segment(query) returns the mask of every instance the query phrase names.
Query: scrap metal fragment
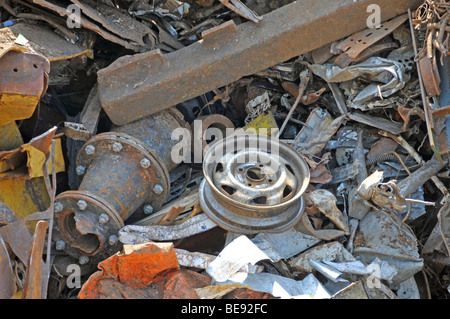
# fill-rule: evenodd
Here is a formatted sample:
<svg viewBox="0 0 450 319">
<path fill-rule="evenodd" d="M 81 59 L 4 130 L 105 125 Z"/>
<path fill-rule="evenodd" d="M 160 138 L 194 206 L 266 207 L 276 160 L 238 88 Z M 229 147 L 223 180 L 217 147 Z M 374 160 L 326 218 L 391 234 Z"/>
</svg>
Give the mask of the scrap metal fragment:
<svg viewBox="0 0 450 319">
<path fill-rule="evenodd" d="M 20 260 L 25 266 L 28 263 L 31 244 L 32 244 L 33 238 L 29 231 L 23 218 L 21 218 L 15 222 L 0 228 L 0 235 L 3 239 L 10 247 L 12 251 Z"/>
<path fill-rule="evenodd" d="M 18 13 L 17 18 L 29 19 L 36 20 L 41 20 L 46 22 L 63 33 L 65 37 L 66 37 L 73 43 L 77 42 L 78 38 L 75 33 L 73 33 L 53 19 L 51 17 L 43 15 L 26 13 Z"/>
<path fill-rule="evenodd" d="M 135 222 L 134 225 L 149 226 L 154 225 L 159 218 L 170 211 L 173 208 L 183 208 L 182 213 L 186 212 L 190 210 L 196 205 L 198 204 L 198 188 L 194 188 L 196 189 L 188 190 L 179 197 L 179 198 L 172 201 L 165 205 L 160 209 L 156 212 L 151 211 L 150 213 L 151 215 L 140 220 Z"/>
<path fill-rule="evenodd" d="M 92 136 L 91 134 L 82 124 L 78 123 L 68 122 L 64 122 L 64 132 L 66 136 L 72 139 L 76 140 L 85 141 L 89 140 Z"/>
<path fill-rule="evenodd" d="M 186 250 L 175 248 L 175 251 L 179 265 L 185 267 L 191 267 L 201 269 L 206 269 L 209 265 L 217 256 L 208 254 L 196 252 L 190 252 Z"/>
<path fill-rule="evenodd" d="M 420 69 L 422 81 L 428 96 L 433 97 L 440 94 L 440 90 L 439 86 L 441 82 L 436 59 L 436 55 L 429 56 L 425 55 L 420 58 L 418 62 Z"/>
<path fill-rule="evenodd" d="M 397 185 L 400 189 L 400 193 L 404 196 L 410 196 L 414 192 L 428 180 L 430 179 L 446 166 L 446 164 L 439 161 L 435 158 L 432 159 L 424 163 L 423 166 L 404 179 L 400 181 Z"/>
<path fill-rule="evenodd" d="M 247 274 L 238 273 L 226 282 L 221 283 L 217 283 L 217 287 L 233 285 L 234 288 L 237 283 L 242 288 L 246 287 L 256 291 L 266 292 L 276 297 L 284 299 L 298 298 L 327 299 L 331 297 L 330 293 L 325 288 L 317 278 L 312 274 L 307 275 L 304 279 L 299 281 L 286 277 L 268 273 L 256 274 L 249 273 Z"/>
<path fill-rule="evenodd" d="M 366 163 L 364 150 L 363 143 L 363 129 L 358 134 L 356 145 L 354 152 L 354 158 L 359 161 L 359 165 L 358 174 L 356 177 L 357 185 L 351 187 L 348 195 L 349 201 L 349 206 L 348 215 L 353 218 L 362 219 L 364 216 L 371 209 L 358 195 L 357 189 L 360 184 L 366 179 L 368 175 L 366 167 Z"/>
<path fill-rule="evenodd" d="M 217 226 L 217 225 L 210 220 L 205 214 L 199 214 L 178 225 L 168 226 L 161 226 L 157 225 L 151 226 L 129 225 L 124 226 L 119 232 L 119 240 L 125 244 L 130 244 L 143 243 L 147 241 L 167 241 L 190 237 L 196 234 L 204 232 Z"/>
<path fill-rule="evenodd" d="M 333 0 L 324 6 L 317 2 L 308 0 L 304 0 L 291 3 L 267 14 L 258 24 L 247 22 L 236 26 L 231 20 L 203 34 L 202 40 L 181 49 L 162 56 L 161 52 L 155 51 L 120 58 L 106 68 L 98 72 L 99 93 L 102 106 L 114 124 L 123 125 L 201 95 L 216 88 L 233 82 L 246 75 L 252 74 L 349 35 L 366 27 L 366 10 L 368 4 L 378 4 L 384 13 L 383 18 L 388 19 L 405 12 L 407 8 L 418 6 L 418 0 L 403 0 L 394 2 L 387 0 L 367 1 Z M 342 24 L 341 16 L 346 16 L 349 23 Z M 45 0 L 33 0 L 41 2 Z"/>
<path fill-rule="evenodd" d="M 345 235 L 344 231 L 335 229 L 324 229 L 316 230 L 311 223 L 305 210 L 301 216 L 300 222 L 295 225 L 294 228 L 302 233 L 310 235 L 317 238 L 329 241 L 340 237 Z"/>
<path fill-rule="evenodd" d="M 237 238 L 227 245 L 219 254 L 216 259 L 209 264 L 206 270 L 209 275 L 217 282 L 225 282 L 234 274 L 249 264 L 253 265 L 257 262 L 264 259 L 269 259 L 269 257 L 262 251 L 249 239 L 243 235 Z"/>
<path fill-rule="evenodd" d="M 358 299 L 369 299 L 369 298 L 365 290 L 362 282 L 361 281 L 357 281 L 352 283 L 351 284 L 335 293 L 332 297 L 332 299 L 349 299 L 353 300 Z"/>
<path fill-rule="evenodd" d="M 450 55 L 445 56 L 441 55 L 440 58 L 443 63 L 438 63 L 438 70 L 441 77 L 441 83 L 440 87 L 441 93 L 439 97 L 440 103 L 440 108 L 433 110 L 433 116 L 436 118 L 445 116 L 445 127 L 442 131 L 437 137 L 437 143 L 438 149 L 440 154 L 446 154 L 450 153 Z"/>
<path fill-rule="evenodd" d="M 302 233 L 293 229 L 286 231 L 287 232 L 270 234 L 271 233 L 260 233 L 250 240 L 272 260 L 270 261 L 276 262 L 282 259 L 288 259 L 299 253 L 304 251 L 318 243 L 320 239 Z"/>
<path fill-rule="evenodd" d="M 343 215 L 341 211 L 337 208 L 336 201 L 336 197 L 330 192 L 321 188 L 310 193 L 310 197 L 316 207 L 340 229 L 344 231 L 346 235 L 350 234 L 349 226 L 345 220 Z"/>
<path fill-rule="evenodd" d="M 449 256 L 450 258 L 450 200 L 448 200 L 441 208 L 438 213 L 438 224 L 437 226 L 439 230 L 443 240 L 444 245 L 447 251 L 447 256 Z"/>
<path fill-rule="evenodd" d="M 397 28 L 409 19 L 407 14 L 403 14 L 390 20 L 380 24 L 379 28 L 368 28 L 352 35 L 338 44 L 335 49 L 342 51 L 347 57 L 355 59 L 365 49 L 383 38 L 394 31 Z"/>
<path fill-rule="evenodd" d="M 263 19 L 255 12 L 247 7 L 245 4 L 238 0 L 219 0 L 221 3 L 229 9 L 235 12 L 241 16 L 256 23 L 258 23 L 258 22 Z"/>
<path fill-rule="evenodd" d="M 357 122 L 389 132 L 397 135 L 403 132 L 403 127 L 401 123 L 395 122 L 382 117 L 377 117 L 362 113 L 363 112 L 356 111 L 348 114 L 349 119 Z"/>
<path fill-rule="evenodd" d="M 95 32 L 107 40 L 120 45 L 128 49 L 138 52 L 140 48 L 138 44 L 134 44 L 119 37 L 95 24 L 82 15 L 79 16 L 81 26 L 86 28 Z M 45 0 L 33 0 L 34 3 L 59 14 L 60 16 L 70 18 L 71 12 L 64 7 L 52 3 Z"/>
<path fill-rule="evenodd" d="M 331 174 L 333 177 L 331 181 L 331 183 L 336 184 L 341 183 L 348 180 L 355 179 L 358 174 L 360 164 L 358 159 L 355 159 L 353 162 L 336 168 L 331 170 Z"/>
<path fill-rule="evenodd" d="M 45 296 L 42 295 L 43 270 L 42 267 L 42 256 L 45 243 L 45 236 L 47 231 L 48 225 L 48 221 L 39 221 L 36 226 L 36 227 L 30 254 L 30 258 L 27 264 L 27 270 L 24 282 L 23 290 L 22 295 L 22 299 L 41 299 Z"/>
<path fill-rule="evenodd" d="M 377 257 L 382 261 L 387 262 L 397 269 L 397 273 L 392 279 L 392 284 L 397 284 L 409 278 L 422 269 L 423 265 L 423 261 L 418 251 L 418 241 L 411 229 L 404 227 L 402 235 L 398 227 L 400 221 L 395 214 L 380 213 L 379 211 L 371 210 L 360 222 L 358 234 L 357 233 L 358 240 L 355 241 L 354 246 L 353 256 L 364 263 L 368 264 L 374 261 Z"/>
<path fill-rule="evenodd" d="M 10 122 L 30 118 L 34 112 L 39 100 L 46 91 L 50 69 L 49 61 L 43 56 L 29 52 L 25 49 L 15 46 L 3 45 L 0 48 L 0 111 L 2 115 L 0 119 L 0 127 Z"/>
<path fill-rule="evenodd" d="M 95 84 L 90 93 L 87 99 L 82 111 L 80 115 L 80 122 L 91 135 L 94 135 L 97 131 L 97 127 L 99 120 L 101 110 L 101 106 L 99 98 L 97 84 Z"/>
<path fill-rule="evenodd" d="M 327 64 L 322 65 L 318 64 L 308 65 L 308 68 L 316 75 L 328 82 L 344 82 L 363 77 L 371 82 L 360 91 L 355 97 L 351 97 L 349 101 L 350 106 L 354 108 L 359 108 L 371 99 L 377 97 L 386 98 L 403 88 L 410 78 L 406 71 L 405 67 L 399 62 L 379 57 L 372 57 L 362 62 L 343 68 Z"/>
<path fill-rule="evenodd" d="M 348 282 L 348 280 L 344 278 L 341 277 L 343 273 L 321 262 L 316 261 L 314 260 L 310 260 L 310 264 L 313 268 L 319 272 L 327 278 L 334 282 Z"/>
<path fill-rule="evenodd" d="M 323 261 L 348 262 L 352 262 L 357 260 L 343 247 L 341 243 L 335 241 L 317 246 L 316 246 L 302 253 L 291 260 L 288 263 L 289 266 L 296 270 L 306 272 L 312 272 L 314 269 L 310 262 L 312 260 L 319 261 Z"/>
<path fill-rule="evenodd" d="M 400 135 L 394 135 L 382 130 L 377 133 L 383 136 L 388 137 L 395 141 L 400 145 L 407 150 L 410 155 L 415 159 L 418 164 L 422 166 L 425 162 L 417 151 Z M 448 196 L 449 192 L 447 188 L 438 177 L 433 174 L 429 177 L 440 191 L 446 196 Z M 445 165 L 445 163 L 439 155 L 436 155 L 437 159 L 441 165 L 443 165 L 440 169 L 435 172 L 435 174 L 441 170 Z M 430 165 L 436 166 L 438 163 L 433 164 L 432 165 L 430 161 Z M 434 162 L 434 159 L 430 160 Z"/>
<path fill-rule="evenodd" d="M 327 111 L 320 108 L 315 108 L 310 114 L 306 122 L 307 126 L 303 127 L 292 143 L 292 146 L 299 152 L 305 155 L 316 155 L 323 150 L 331 138 L 336 132 L 344 121 L 346 117 L 342 116 L 333 119 L 332 117 Z"/>
<path fill-rule="evenodd" d="M 60 60 L 64 60 L 80 56 L 86 56 L 93 59 L 93 52 L 90 48 L 86 48 L 66 40 L 62 37 L 44 26 L 28 23 L 25 21 L 21 23 L 15 24 L 9 27 L 2 28 L 0 32 L 2 40 L 12 44 L 14 43 L 22 48 L 28 49 L 31 52 L 35 52 L 42 55 L 51 62 Z M 23 44 L 17 44 L 17 39 L 20 34 L 28 41 Z"/>
<path fill-rule="evenodd" d="M 78 6 L 85 15 L 100 24 L 106 29 L 120 38 L 125 39 L 142 47 L 150 46 L 156 43 L 157 36 L 154 31 L 145 25 L 132 18 L 130 15 L 124 14 L 114 7 L 88 0 L 78 1 L 80 0 L 71 0 L 71 2 Z"/>
<path fill-rule="evenodd" d="M 367 161 L 371 161 L 376 158 L 385 154 L 396 150 L 398 146 L 398 144 L 390 138 L 382 137 L 372 146 L 366 157 Z"/>
<path fill-rule="evenodd" d="M 387 208 L 391 209 L 402 210 L 406 208 L 406 203 L 405 199 L 401 194 L 399 186 L 392 180 L 385 183 L 382 182 L 383 176 L 383 171 L 376 171 L 365 179 L 358 189 L 358 194 L 364 199 L 368 201 L 372 201 L 376 205 L 383 208 Z"/>
<path fill-rule="evenodd" d="M 194 289 L 209 285 L 211 281 L 208 277 L 186 269 L 180 269 L 175 251 L 172 243 L 147 243 L 137 245 L 125 245 L 122 252 L 114 255 L 106 259 L 99 264 L 100 270 L 91 275 L 82 287 L 78 295 L 78 299 L 115 298 L 153 298 L 157 299 L 168 298 L 185 298 L 190 299 L 196 297 Z"/>
<path fill-rule="evenodd" d="M 356 58 L 349 58 L 345 52 L 336 58 L 334 64 L 342 68 L 344 68 L 350 65 L 361 62 L 368 58 L 379 54 L 386 51 L 390 51 L 399 47 L 395 42 L 384 42 L 382 43 L 373 45 L 367 48 L 359 54 Z"/>
<path fill-rule="evenodd" d="M 433 129 L 433 118 L 430 113 L 431 109 L 429 101 L 425 88 L 420 65 L 419 66 L 419 61 L 416 61 L 417 74 L 418 74 L 421 95 L 427 129 L 428 137 L 430 145 L 438 159 L 442 162 L 442 156 L 440 152 L 436 146 L 436 135 Z M 412 17 L 410 8 L 408 10 L 409 20 L 411 36 L 415 56 L 418 56 L 418 50 L 416 42 L 416 36 L 414 32 Z M 439 184 L 437 177 L 433 177 L 433 181 L 438 184 Z M 440 190 L 443 190 L 442 186 L 442 182 L 441 185 L 437 185 Z"/>
<path fill-rule="evenodd" d="M 1 280 L 0 285 L 0 299 L 8 299 L 12 297 L 16 290 L 15 276 L 9 253 L 7 247 L 4 242 L 2 237 L 0 235 L 0 276 Z"/>
<path fill-rule="evenodd" d="M 294 103 L 290 109 L 288 114 L 284 121 L 283 121 L 282 125 L 280 129 L 277 133 L 276 137 L 279 137 L 285 128 L 288 122 L 296 108 L 301 99 L 303 95 L 303 93 L 306 88 L 307 84 L 308 84 L 311 77 L 311 75 L 309 71 L 305 70 L 300 73 L 300 83 L 299 88 L 296 99 Z"/>
</svg>

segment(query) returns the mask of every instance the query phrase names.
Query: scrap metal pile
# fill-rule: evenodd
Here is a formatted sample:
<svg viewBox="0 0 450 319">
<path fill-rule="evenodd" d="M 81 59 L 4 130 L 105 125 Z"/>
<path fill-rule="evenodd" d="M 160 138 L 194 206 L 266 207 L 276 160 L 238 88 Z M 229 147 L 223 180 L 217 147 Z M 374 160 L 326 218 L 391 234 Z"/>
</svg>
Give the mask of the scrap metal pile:
<svg viewBox="0 0 450 319">
<path fill-rule="evenodd" d="M 208 0 L 0 0 L 0 298 L 44 299 L 95 298 L 275 299 L 280 298 L 388 299 L 442 299 L 450 296 L 450 49 L 450 2 L 445 0 L 357 1 L 344 0 L 322 1 Z M 377 7 L 380 14 L 378 23 L 368 24 Z"/>
</svg>

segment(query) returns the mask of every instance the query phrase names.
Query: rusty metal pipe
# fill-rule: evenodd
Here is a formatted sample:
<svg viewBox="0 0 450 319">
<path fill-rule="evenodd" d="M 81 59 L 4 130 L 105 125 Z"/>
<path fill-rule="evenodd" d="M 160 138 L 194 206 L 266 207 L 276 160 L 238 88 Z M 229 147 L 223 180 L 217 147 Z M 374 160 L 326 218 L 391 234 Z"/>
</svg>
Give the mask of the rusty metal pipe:
<svg viewBox="0 0 450 319">
<path fill-rule="evenodd" d="M 159 209 L 169 195 L 170 187 L 169 173 L 177 164 L 172 161 L 170 151 L 177 141 L 171 139 L 171 131 L 181 127 L 190 128 L 178 110 L 171 108 L 125 126 L 112 128 L 110 132 L 99 134 L 87 141 L 77 156 L 77 172 L 83 176 L 78 190 L 64 192 L 57 196 L 55 206 L 55 242 L 70 255 L 87 261 L 86 257 L 91 258 L 98 255 L 100 259 L 115 253 L 120 247 L 116 234 L 132 214 L 146 214 Z"/>
</svg>

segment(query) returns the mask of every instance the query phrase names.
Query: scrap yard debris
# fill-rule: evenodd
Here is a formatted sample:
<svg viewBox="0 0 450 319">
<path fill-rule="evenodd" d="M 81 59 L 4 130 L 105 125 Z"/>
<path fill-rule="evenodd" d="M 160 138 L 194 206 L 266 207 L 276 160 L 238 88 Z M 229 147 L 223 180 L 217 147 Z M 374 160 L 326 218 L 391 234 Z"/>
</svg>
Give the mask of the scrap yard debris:
<svg viewBox="0 0 450 319">
<path fill-rule="evenodd" d="M 317 1 L 163 0 L 0 0 L 0 299 L 448 299 L 450 294 L 450 0 L 425 0 Z"/>
</svg>

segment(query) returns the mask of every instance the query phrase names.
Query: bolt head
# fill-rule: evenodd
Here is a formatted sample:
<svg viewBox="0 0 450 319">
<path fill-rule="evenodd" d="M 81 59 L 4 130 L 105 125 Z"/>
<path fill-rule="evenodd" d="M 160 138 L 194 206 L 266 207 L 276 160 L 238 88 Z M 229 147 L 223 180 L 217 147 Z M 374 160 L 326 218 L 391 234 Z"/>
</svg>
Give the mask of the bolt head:
<svg viewBox="0 0 450 319">
<path fill-rule="evenodd" d="M 153 211 L 154 210 L 152 206 L 148 204 L 144 206 L 143 211 L 145 214 L 150 215 Z"/>
<path fill-rule="evenodd" d="M 106 224 L 109 220 L 109 216 L 104 213 L 102 213 L 99 217 L 98 221 L 99 221 L 100 224 Z"/>
<path fill-rule="evenodd" d="M 84 166 L 79 166 L 77 167 L 76 168 L 76 174 L 79 175 L 84 175 L 86 170 Z"/>
<path fill-rule="evenodd" d="M 58 213 L 59 212 L 63 211 L 63 207 L 64 208 L 62 203 L 60 202 L 55 202 L 54 205 L 54 211 Z"/>
<path fill-rule="evenodd" d="M 112 145 L 112 148 L 114 152 L 120 152 L 123 148 L 122 144 L 118 142 L 114 142 Z"/>
<path fill-rule="evenodd" d="M 87 204 L 86 201 L 82 200 L 79 200 L 77 203 L 78 208 L 81 210 L 85 210 L 87 208 Z"/>
<path fill-rule="evenodd" d="M 95 152 L 95 147 L 92 145 L 87 145 L 85 148 L 85 153 L 88 155 L 93 155 Z"/>
<path fill-rule="evenodd" d="M 109 238 L 109 244 L 111 245 L 115 245 L 119 240 L 118 236 L 114 235 L 111 235 Z"/>
<path fill-rule="evenodd" d="M 145 158 L 143 158 L 140 162 L 141 167 L 145 169 L 149 167 L 150 167 L 151 163 L 149 159 Z"/>
<path fill-rule="evenodd" d="M 60 251 L 65 249 L 66 245 L 66 243 L 64 241 L 60 240 L 56 242 L 55 245 L 56 250 Z"/>
<path fill-rule="evenodd" d="M 157 194 L 159 195 L 160 194 L 164 191 L 164 188 L 159 184 L 158 184 L 154 186 L 153 191 Z"/>
<path fill-rule="evenodd" d="M 79 258 L 79 263 L 80 265 L 84 265 L 88 263 L 89 261 L 89 257 L 84 255 Z"/>
</svg>

